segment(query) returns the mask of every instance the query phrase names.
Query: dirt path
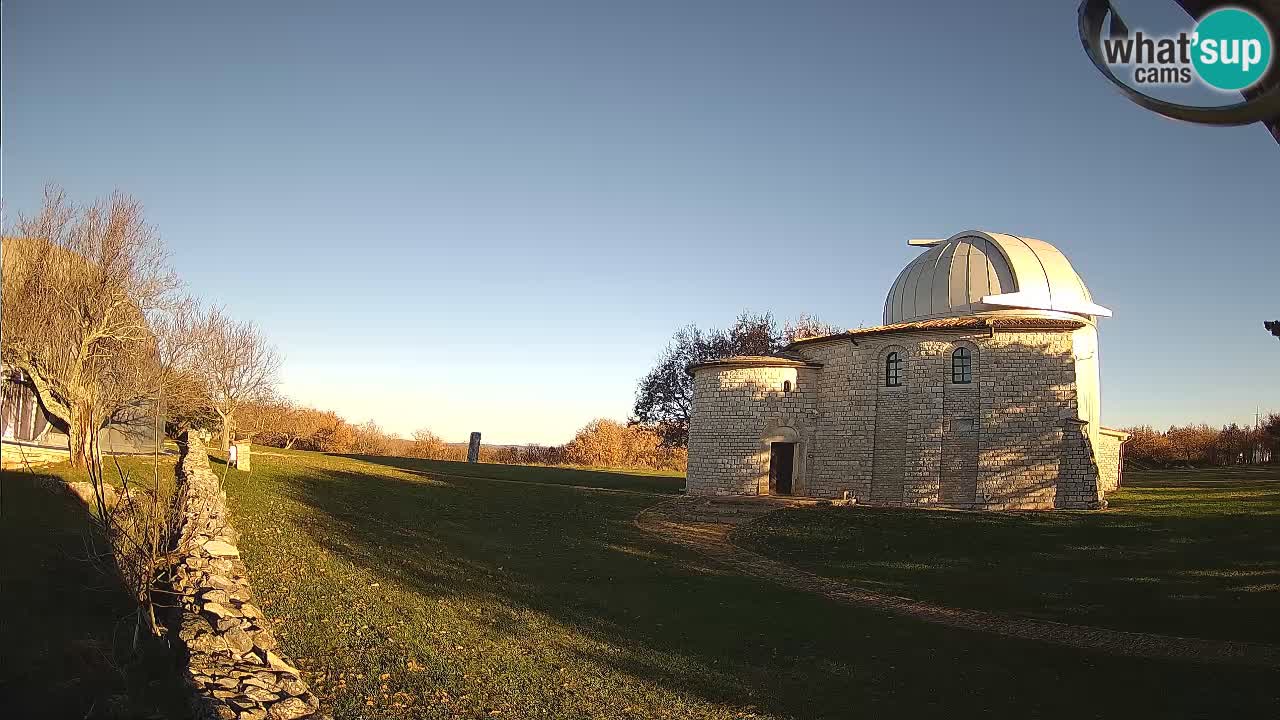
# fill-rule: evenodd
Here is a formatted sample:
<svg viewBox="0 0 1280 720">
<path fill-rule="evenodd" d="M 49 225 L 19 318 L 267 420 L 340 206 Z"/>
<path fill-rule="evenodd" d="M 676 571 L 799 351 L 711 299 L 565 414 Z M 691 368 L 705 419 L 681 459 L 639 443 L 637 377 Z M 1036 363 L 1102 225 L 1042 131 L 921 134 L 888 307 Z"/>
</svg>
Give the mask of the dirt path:
<svg viewBox="0 0 1280 720">
<path fill-rule="evenodd" d="M 737 499 L 680 498 L 647 508 L 636 515 L 635 524 L 648 533 L 690 548 L 725 565 L 742 574 L 774 582 L 785 587 L 811 592 L 840 603 L 876 609 L 940 625 L 1020 639 L 1037 641 L 1117 655 L 1213 663 L 1225 663 L 1280 668 L 1280 647 L 1240 642 L 1185 638 L 1077 625 L 942 606 L 913 599 L 864 590 L 834 579 L 825 578 L 735 546 L 729 537 L 733 527 L 785 506 L 805 503 L 753 498 Z"/>
</svg>

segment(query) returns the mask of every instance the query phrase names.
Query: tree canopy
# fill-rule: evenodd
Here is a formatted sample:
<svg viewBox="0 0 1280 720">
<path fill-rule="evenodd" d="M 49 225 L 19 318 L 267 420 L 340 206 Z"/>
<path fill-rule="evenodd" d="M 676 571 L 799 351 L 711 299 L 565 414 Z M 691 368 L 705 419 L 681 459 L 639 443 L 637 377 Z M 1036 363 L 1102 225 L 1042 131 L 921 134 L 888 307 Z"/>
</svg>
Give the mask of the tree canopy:
<svg viewBox="0 0 1280 720">
<path fill-rule="evenodd" d="M 76 206 L 60 188 L 49 186 L 38 214 L 19 217 L 15 229 L 19 237 L 5 239 L 3 249 L 3 337 L 0 348 L 4 363 L 23 372 L 36 391 L 45 410 L 68 429 L 72 462 L 82 466 L 96 432 L 110 422 L 132 419 L 156 398 L 161 357 L 150 318 L 172 304 L 179 282 L 167 265 L 164 249 L 154 229 L 146 223 L 140 203 L 120 192 L 90 205 Z"/>
</svg>

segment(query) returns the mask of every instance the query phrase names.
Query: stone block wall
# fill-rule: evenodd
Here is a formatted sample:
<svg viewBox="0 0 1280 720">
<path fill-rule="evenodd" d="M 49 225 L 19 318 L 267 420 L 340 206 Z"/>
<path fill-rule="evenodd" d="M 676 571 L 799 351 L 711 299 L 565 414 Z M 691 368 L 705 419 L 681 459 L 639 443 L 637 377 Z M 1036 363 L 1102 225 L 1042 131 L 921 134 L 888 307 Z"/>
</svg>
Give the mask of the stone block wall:
<svg viewBox="0 0 1280 720">
<path fill-rule="evenodd" d="M 1053 507 L 1067 509 L 1098 509 L 1104 507 L 1103 494 L 1099 485 L 1099 475 L 1087 423 L 1076 419 L 1064 421 L 1061 454 Z"/>
<path fill-rule="evenodd" d="M 964 386 L 952 385 L 944 395 L 944 414 L 942 430 L 938 502 L 951 507 L 972 507 L 977 501 L 977 484 L 979 475 L 980 427 L 979 388 L 975 385 Z"/>
<path fill-rule="evenodd" d="M 225 495 L 214 472 L 209 467 L 206 447 L 193 435 L 188 435 L 176 472 L 178 484 L 170 530 L 177 559 L 172 574 L 172 588 L 179 606 L 169 620 L 170 630 L 186 657 L 185 679 L 192 692 L 193 715 L 198 720 L 290 720 L 327 717 L 320 712 L 320 703 L 300 674 L 281 653 L 269 623 L 253 601 L 248 573 L 237 548 L 238 536 L 228 518 Z"/>
<path fill-rule="evenodd" d="M 1064 469 L 1062 464 L 1067 422 L 1078 419 L 1072 337 L 1070 332 L 998 332 L 980 343 L 984 360 L 975 363 L 975 382 L 980 383 L 982 413 L 977 506 L 986 509 L 1047 509 L 1055 507 L 1058 487 Z"/>
<path fill-rule="evenodd" d="M 67 449 L 51 448 L 5 440 L 0 447 L 0 466 L 4 469 L 20 469 L 28 467 L 38 467 L 67 461 L 70 455 Z"/>
<path fill-rule="evenodd" d="M 1098 442 L 1096 448 L 1096 459 L 1099 475 L 1099 487 L 1105 493 L 1115 491 L 1120 485 L 1123 467 L 1123 459 L 1122 446 L 1129 436 L 1127 433 L 1101 428 L 1098 434 Z"/>
<path fill-rule="evenodd" d="M 822 362 L 810 495 L 835 497 L 848 490 L 862 502 L 899 505 L 945 504 L 971 508 L 977 501 L 983 421 L 982 354 L 992 339 L 980 331 L 896 333 L 855 339 L 842 338 L 797 348 L 804 357 Z M 974 376 L 972 385 L 951 383 L 951 352 L 963 345 L 973 352 Z M 901 387 L 886 387 L 885 364 L 889 352 L 898 352 L 902 360 Z"/>
<path fill-rule="evenodd" d="M 771 427 L 792 422 L 802 432 L 805 455 L 804 483 L 797 483 L 797 494 L 835 498 L 848 491 L 861 502 L 900 505 L 931 505 L 994 510 L 1098 507 L 1101 500 L 1100 472 L 1077 403 L 1077 365 L 1071 331 L 991 331 L 980 329 L 890 333 L 801 345 L 794 349 L 806 359 L 822 365 L 804 387 L 803 402 L 790 409 L 770 403 L 790 369 L 774 368 L 703 369 L 696 374 L 694 413 L 690 432 L 689 491 L 713 494 L 761 494 L 759 478 L 768 474 L 768 448 L 757 440 Z M 951 374 L 952 352 L 963 345 L 972 352 L 972 383 L 953 383 Z M 903 359 L 901 387 L 885 387 L 885 358 L 895 350 Z"/>
<path fill-rule="evenodd" d="M 882 387 L 876 394 L 876 411 L 874 419 L 873 452 L 870 490 L 868 494 L 871 502 L 878 504 L 901 504 L 905 496 L 906 484 L 908 421 L 910 417 L 909 398 L 905 387 L 896 388 Z"/>
<path fill-rule="evenodd" d="M 877 430 L 881 430 L 880 447 L 893 443 L 896 432 L 889 426 L 897 422 L 904 428 L 907 421 L 908 399 L 904 396 L 883 397 L 885 426 L 877 426 L 880 400 L 878 380 L 883 372 L 879 358 L 867 362 L 848 338 L 805 346 L 798 352 L 808 359 L 822 363 L 818 381 L 817 410 L 808 475 L 808 494 L 817 497 L 840 497 L 846 490 L 860 502 L 868 502 L 872 495 L 872 476 L 877 447 Z M 900 453 L 886 449 L 881 458 L 887 464 L 880 469 L 890 477 L 905 476 L 905 449 Z M 901 495 L 895 488 L 885 491 L 891 496 Z"/>
<path fill-rule="evenodd" d="M 694 377 L 694 408 L 689 431 L 689 460 L 686 485 L 688 494 L 711 495 L 748 495 L 769 494 L 769 440 L 792 441 L 791 430 L 797 443 L 793 478 L 795 494 L 804 494 L 807 439 L 816 412 L 814 408 L 816 369 L 802 367 L 712 366 L 697 370 Z M 791 382 L 791 392 L 783 390 L 786 382 Z"/>
</svg>

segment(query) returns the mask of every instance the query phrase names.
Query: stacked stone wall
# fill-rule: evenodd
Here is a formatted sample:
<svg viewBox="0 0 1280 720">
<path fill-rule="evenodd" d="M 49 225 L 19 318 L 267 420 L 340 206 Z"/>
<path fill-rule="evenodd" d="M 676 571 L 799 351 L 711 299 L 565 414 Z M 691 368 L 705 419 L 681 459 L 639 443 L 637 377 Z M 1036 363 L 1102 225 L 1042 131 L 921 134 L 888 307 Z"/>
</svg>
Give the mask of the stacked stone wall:
<svg viewBox="0 0 1280 720">
<path fill-rule="evenodd" d="M 261 609 L 254 605 L 247 570 L 237 550 L 238 535 L 227 518 L 226 497 L 208 463 L 206 446 L 189 434 L 176 472 L 178 485 L 170 528 L 176 560 L 171 583 L 178 605 L 170 620 L 171 632 L 185 653 L 185 680 L 192 693 L 193 716 L 198 720 L 291 720 L 322 717 L 320 704 L 297 669 L 286 660 Z"/>
</svg>

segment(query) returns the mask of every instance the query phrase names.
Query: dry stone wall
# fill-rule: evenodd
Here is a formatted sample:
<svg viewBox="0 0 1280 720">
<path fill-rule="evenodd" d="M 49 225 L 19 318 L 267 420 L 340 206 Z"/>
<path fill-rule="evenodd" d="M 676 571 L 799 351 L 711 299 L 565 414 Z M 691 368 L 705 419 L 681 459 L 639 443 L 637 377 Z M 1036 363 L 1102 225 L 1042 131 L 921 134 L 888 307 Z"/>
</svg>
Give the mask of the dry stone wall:
<svg viewBox="0 0 1280 720">
<path fill-rule="evenodd" d="M 185 679 L 192 692 L 193 714 L 197 720 L 292 720 L 324 717 L 318 699 L 296 669 L 284 657 L 262 611 L 254 604 L 247 571 L 237 549 L 238 535 L 228 520 L 226 497 L 208 463 L 207 450 L 199 439 L 189 434 L 177 470 L 178 489 L 170 528 L 177 557 L 172 584 L 179 606 L 170 619 L 171 631 L 186 652 Z"/>
</svg>

